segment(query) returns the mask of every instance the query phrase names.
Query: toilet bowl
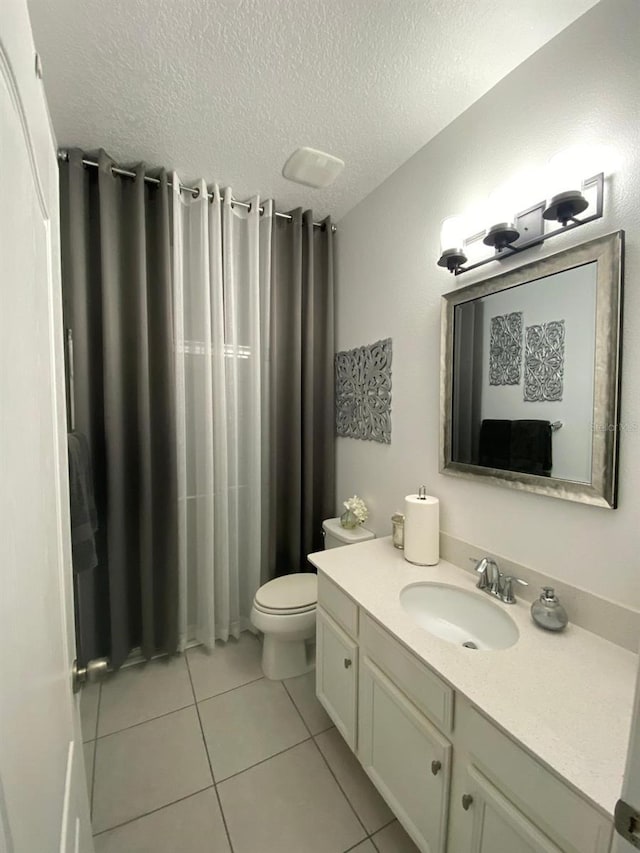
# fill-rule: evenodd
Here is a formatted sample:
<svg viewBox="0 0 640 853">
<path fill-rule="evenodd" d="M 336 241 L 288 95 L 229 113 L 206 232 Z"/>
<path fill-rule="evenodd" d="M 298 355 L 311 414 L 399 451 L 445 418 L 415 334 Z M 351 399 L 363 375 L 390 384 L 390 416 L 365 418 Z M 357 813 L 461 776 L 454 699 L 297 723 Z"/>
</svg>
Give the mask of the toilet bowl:
<svg viewBox="0 0 640 853">
<path fill-rule="evenodd" d="M 278 680 L 302 675 L 315 667 L 315 641 L 317 594 L 317 574 L 310 572 L 300 572 L 275 578 L 259 588 L 255 595 L 250 617 L 252 625 L 263 633 L 262 669 L 267 679 Z M 375 537 L 372 532 L 361 527 L 351 530 L 341 528 L 339 518 L 323 521 L 323 533 L 325 540 L 325 549 L 362 542 Z"/>
</svg>

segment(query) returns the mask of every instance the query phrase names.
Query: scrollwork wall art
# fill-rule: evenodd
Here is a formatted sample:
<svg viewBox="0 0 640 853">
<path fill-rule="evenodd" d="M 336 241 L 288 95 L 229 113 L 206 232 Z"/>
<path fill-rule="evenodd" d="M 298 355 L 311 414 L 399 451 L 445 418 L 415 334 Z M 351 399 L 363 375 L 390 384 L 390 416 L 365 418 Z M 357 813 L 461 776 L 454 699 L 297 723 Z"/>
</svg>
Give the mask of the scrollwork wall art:
<svg viewBox="0 0 640 853">
<path fill-rule="evenodd" d="M 521 380 L 523 312 L 513 312 L 508 314 L 492 317 L 490 327 L 490 363 L 489 367 L 490 385 L 519 385 Z"/>
<path fill-rule="evenodd" d="M 388 338 L 369 345 L 346 351 L 338 352 L 335 357 L 336 428 L 338 436 L 350 437 L 391 444 L 391 384 L 392 340 Z"/>
<path fill-rule="evenodd" d="M 546 401 L 544 402 L 562 401 L 563 395 L 565 340 L 565 320 L 558 320 L 527 327 L 525 335 L 525 359 L 524 400 L 531 402 Z"/>
</svg>

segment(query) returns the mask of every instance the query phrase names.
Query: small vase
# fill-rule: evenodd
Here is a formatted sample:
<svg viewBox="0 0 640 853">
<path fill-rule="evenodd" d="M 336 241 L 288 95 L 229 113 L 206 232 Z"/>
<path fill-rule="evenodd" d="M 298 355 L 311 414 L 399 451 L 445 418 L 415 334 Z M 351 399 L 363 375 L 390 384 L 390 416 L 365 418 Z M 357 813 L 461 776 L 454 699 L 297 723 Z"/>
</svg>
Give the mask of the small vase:
<svg viewBox="0 0 640 853">
<path fill-rule="evenodd" d="M 351 510 L 347 509 L 340 517 L 340 522 L 343 527 L 347 529 L 353 529 L 357 527 L 360 523 L 357 517 Z"/>
</svg>

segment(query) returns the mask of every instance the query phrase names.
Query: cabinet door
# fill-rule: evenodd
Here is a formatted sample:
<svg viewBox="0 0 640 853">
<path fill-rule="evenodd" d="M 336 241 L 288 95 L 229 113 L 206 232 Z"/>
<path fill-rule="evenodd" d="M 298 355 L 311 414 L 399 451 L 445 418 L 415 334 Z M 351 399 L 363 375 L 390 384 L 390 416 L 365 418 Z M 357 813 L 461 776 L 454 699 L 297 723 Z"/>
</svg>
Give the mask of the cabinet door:
<svg viewBox="0 0 640 853">
<path fill-rule="evenodd" d="M 356 743 L 357 690 L 358 678 L 358 645 L 320 608 L 317 614 L 316 679 L 316 694 L 348 745 L 355 751 Z"/>
<path fill-rule="evenodd" d="M 467 819 L 472 821 L 472 832 L 469 853 L 562 853 L 561 849 L 553 843 L 511 803 L 480 772 L 470 765 L 467 772 L 468 790 L 463 797 L 463 807 L 467 812 Z"/>
<path fill-rule="evenodd" d="M 429 722 L 426 718 L 371 660 L 365 657 L 360 676 L 359 757 L 368 774 L 421 851 L 425 853 L 443 853 L 446 845 L 446 832 L 451 766 L 451 744 Z"/>
</svg>

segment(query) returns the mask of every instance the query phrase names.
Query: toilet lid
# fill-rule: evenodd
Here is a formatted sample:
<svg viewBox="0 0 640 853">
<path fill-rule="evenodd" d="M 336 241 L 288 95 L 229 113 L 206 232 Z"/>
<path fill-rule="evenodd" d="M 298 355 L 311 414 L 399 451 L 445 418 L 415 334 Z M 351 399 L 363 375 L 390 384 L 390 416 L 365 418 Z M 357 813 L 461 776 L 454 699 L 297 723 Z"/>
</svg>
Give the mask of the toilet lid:
<svg viewBox="0 0 640 853">
<path fill-rule="evenodd" d="M 317 603 L 317 574 L 306 572 L 286 575 L 272 580 L 260 587 L 256 594 L 255 599 L 257 604 L 270 610 L 291 610 L 311 607 Z"/>
</svg>

